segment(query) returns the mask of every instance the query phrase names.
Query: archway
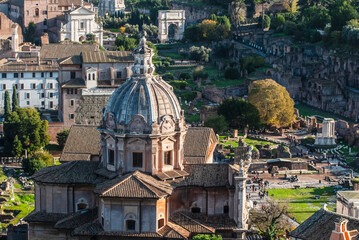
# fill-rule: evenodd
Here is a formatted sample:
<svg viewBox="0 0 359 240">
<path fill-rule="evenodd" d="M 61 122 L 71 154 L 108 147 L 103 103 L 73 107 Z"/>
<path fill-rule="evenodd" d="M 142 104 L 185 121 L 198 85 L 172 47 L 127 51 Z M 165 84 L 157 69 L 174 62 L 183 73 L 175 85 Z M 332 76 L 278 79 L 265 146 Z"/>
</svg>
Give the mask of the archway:
<svg viewBox="0 0 359 240">
<path fill-rule="evenodd" d="M 168 39 L 174 39 L 177 32 L 178 27 L 177 26 L 176 24 L 171 23 L 168 27 Z"/>
</svg>

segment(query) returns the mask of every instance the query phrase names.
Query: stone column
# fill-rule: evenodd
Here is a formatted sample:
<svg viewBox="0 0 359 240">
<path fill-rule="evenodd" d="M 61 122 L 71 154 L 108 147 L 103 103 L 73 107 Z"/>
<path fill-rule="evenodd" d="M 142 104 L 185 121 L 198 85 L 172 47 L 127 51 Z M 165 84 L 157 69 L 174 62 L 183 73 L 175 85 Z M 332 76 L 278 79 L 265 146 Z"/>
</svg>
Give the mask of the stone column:
<svg viewBox="0 0 359 240">
<path fill-rule="evenodd" d="M 246 232 L 248 229 L 248 212 L 246 206 L 247 205 L 246 200 L 246 183 L 247 175 L 243 169 L 243 167 L 242 167 L 239 172 L 238 176 L 234 176 L 235 182 L 235 205 L 234 205 L 237 211 L 235 211 L 235 220 L 237 224 L 237 229 L 234 230 L 237 234 L 237 238 L 242 240 L 246 239 Z"/>
</svg>

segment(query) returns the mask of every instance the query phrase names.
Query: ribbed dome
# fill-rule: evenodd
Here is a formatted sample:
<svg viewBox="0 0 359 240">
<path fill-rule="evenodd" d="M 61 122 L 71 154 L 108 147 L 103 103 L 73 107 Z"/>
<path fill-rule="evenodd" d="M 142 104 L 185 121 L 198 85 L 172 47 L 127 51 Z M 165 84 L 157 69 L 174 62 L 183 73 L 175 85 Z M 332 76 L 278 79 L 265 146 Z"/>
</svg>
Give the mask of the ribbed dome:
<svg viewBox="0 0 359 240">
<path fill-rule="evenodd" d="M 104 115 L 106 119 L 107 113 L 112 113 L 117 124 L 124 125 L 128 125 L 134 115 L 142 115 L 149 126 L 154 122 L 160 123 L 164 115 L 171 115 L 175 121 L 179 120 L 181 117 L 181 108 L 177 98 L 176 97 L 171 86 L 157 76 L 150 76 L 152 77 L 143 78 L 133 77 L 120 86 L 112 95 L 108 102 Z"/>
</svg>

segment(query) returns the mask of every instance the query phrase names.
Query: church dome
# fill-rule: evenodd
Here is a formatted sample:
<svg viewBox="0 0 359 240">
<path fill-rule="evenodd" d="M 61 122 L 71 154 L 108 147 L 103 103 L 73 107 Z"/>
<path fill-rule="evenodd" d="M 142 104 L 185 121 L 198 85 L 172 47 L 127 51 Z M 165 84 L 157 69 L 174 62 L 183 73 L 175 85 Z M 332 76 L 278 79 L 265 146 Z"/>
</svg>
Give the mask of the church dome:
<svg viewBox="0 0 359 240">
<path fill-rule="evenodd" d="M 161 124 L 165 118 L 174 123 L 178 122 L 182 118 L 181 109 L 179 102 L 173 91 L 173 88 L 160 77 L 156 75 L 153 75 L 154 67 L 152 62 L 153 50 L 147 46 L 145 36 L 144 34 L 137 49 L 133 52 L 135 64 L 132 67 L 132 77 L 125 82 L 124 84 L 117 88 L 110 98 L 104 113 L 104 120 L 107 129 L 119 129 L 123 126 L 128 126 L 135 117 L 140 125 L 140 121 L 145 122 L 148 127 L 151 127 L 154 123 Z"/>
</svg>

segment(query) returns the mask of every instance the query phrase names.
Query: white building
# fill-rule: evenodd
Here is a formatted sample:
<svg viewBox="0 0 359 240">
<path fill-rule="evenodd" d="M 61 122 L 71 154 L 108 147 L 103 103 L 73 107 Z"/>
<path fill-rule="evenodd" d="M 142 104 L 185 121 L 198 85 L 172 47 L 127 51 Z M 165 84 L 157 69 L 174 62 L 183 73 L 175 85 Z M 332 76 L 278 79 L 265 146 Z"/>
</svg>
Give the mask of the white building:
<svg viewBox="0 0 359 240">
<path fill-rule="evenodd" d="M 335 138 L 336 140 L 335 131 L 335 120 L 331 118 L 324 118 L 322 125 L 322 133 L 317 133 L 314 144 L 318 146 L 335 146 L 336 144 Z"/>
<path fill-rule="evenodd" d="M 117 16 L 121 13 L 124 13 L 125 9 L 125 4 L 124 0 L 99 0 L 99 6 L 98 4 L 99 11 L 99 15 L 102 16 L 109 14 Z"/>
<path fill-rule="evenodd" d="M 19 107 L 25 108 L 26 107 L 33 107 L 39 109 L 58 109 L 58 64 L 38 64 L 37 62 L 31 63 L 18 62 L 14 61 L 0 66 L 0 108 L 2 111 L 4 106 L 5 91 L 7 90 L 10 94 L 10 98 L 11 98 L 14 85 L 18 90 Z"/>
<path fill-rule="evenodd" d="M 84 7 L 79 7 L 79 8 L 71 10 L 65 14 L 65 24 L 62 25 L 60 29 L 60 41 L 69 40 L 76 42 L 81 42 L 85 40 L 88 34 L 94 34 L 96 41 L 102 45 L 103 43 L 103 29 L 101 24 L 96 22 L 95 16 L 95 12 L 92 11 Z"/>
</svg>

